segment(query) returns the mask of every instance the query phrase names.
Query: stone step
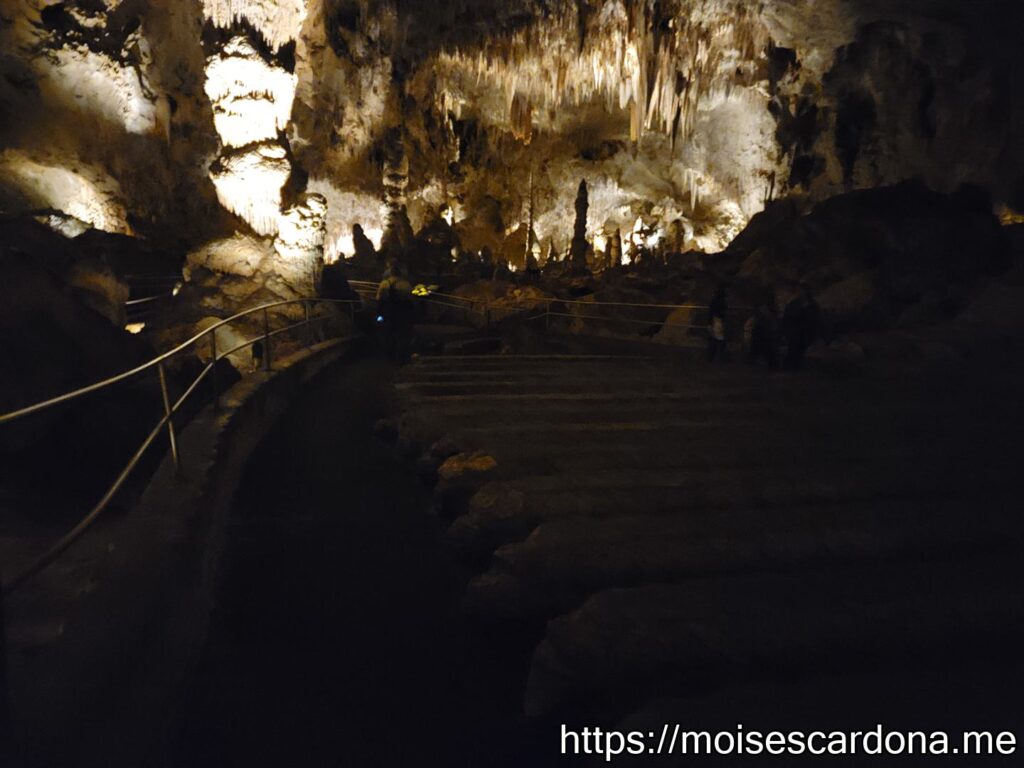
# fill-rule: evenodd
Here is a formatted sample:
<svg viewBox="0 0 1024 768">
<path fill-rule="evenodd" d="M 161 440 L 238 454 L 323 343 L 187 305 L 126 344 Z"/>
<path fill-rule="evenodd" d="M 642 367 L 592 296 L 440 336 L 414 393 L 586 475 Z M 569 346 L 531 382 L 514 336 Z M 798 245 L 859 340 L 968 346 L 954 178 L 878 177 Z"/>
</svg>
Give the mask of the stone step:
<svg viewBox="0 0 1024 768">
<path fill-rule="evenodd" d="M 694 379 L 678 372 L 632 366 L 617 368 L 610 368 L 606 366 L 576 366 L 567 368 L 490 369 L 423 370 L 404 373 L 397 381 L 403 384 L 419 385 L 463 382 L 476 384 L 487 383 L 533 383 L 557 381 L 567 385 L 573 383 L 597 378 L 606 385 L 607 390 L 626 389 L 635 381 L 668 383 L 680 389 L 690 388 L 699 391 L 709 391 L 720 388 L 762 390 L 771 388 L 762 386 L 760 382 L 734 378 L 712 379 Z"/>
<path fill-rule="evenodd" d="M 513 405 L 495 417 L 486 408 L 452 411 L 445 407 L 421 407 L 409 409 L 401 420 L 401 433 L 417 443 L 428 445 L 443 436 L 452 438 L 459 445 L 490 452 L 506 461 L 588 452 L 619 451 L 621 459 L 640 452 L 653 457 L 667 453 L 684 457 L 706 455 L 711 460 L 769 461 L 783 450 L 793 452 L 795 461 L 820 453 L 854 461 L 859 456 L 901 456 L 914 462 L 917 450 L 925 456 L 939 456 L 944 453 L 958 461 L 980 460 L 1007 463 L 1017 440 L 1015 430 L 1004 425 L 986 423 L 984 428 L 965 429 L 959 420 L 929 412 L 920 418 L 901 409 L 894 413 L 874 413 L 869 417 L 854 410 L 839 416 L 793 411 L 787 406 L 719 403 L 699 408 L 658 407 L 656 399 L 617 407 L 601 407 L 588 421 L 586 403 L 568 403 L 539 412 Z"/>
<path fill-rule="evenodd" d="M 543 640 L 534 652 L 524 704 L 529 715 L 543 715 L 570 704 L 590 708 L 613 698 L 671 691 L 678 694 L 724 687 L 734 682 L 775 681 L 901 664 L 939 646 L 949 649 L 964 641 L 976 650 L 990 638 L 1010 645 L 1024 641 L 1024 606 L 1018 598 L 1024 567 L 1019 557 L 967 559 L 806 572 L 793 576 L 762 574 L 732 578 L 693 579 L 680 584 L 606 590 L 591 597 L 581 608 L 549 623 Z"/>
<path fill-rule="evenodd" d="M 919 444 L 911 438 L 885 442 L 848 436 L 845 440 L 808 439 L 807 435 L 785 435 L 769 443 L 749 438 L 747 428 L 740 424 L 717 426 L 691 434 L 674 434 L 670 432 L 556 433 L 481 435 L 471 439 L 471 432 L 454 431 L 468 446 L 487 446 L 506 476 L 586 473 L 590 475 L 624 471 L 707 471 L 786 472 L 818 477 L 877 471 L 892 472 L 895 465 L 913 473 L 920 464 L 941 468 L 960 475 L 991 464 L 1014 472 L 1013 452 L 991 455 L 980 441 L 950 446 L 939 440 Z"/>
<path fill-rule="evenodd" d="M 606 388 L 602 383 L 593 379 L 574 383 L 562 381 L 528 383 L 520 382 L 469 382 L 465 381 L 438 383 L 398 383 L 394 386 L 400 396 L 411 394 L 417 396 L 464 395 L 524 394 L 541 395 L 564 393 L 604 392 Z M 667 384 L 635 382 L 633 388 L 641 392 L 662 394 L 674 390 Z"/>
<path fill-rule="evenodd" d="M 682 436 L 669 434 L 631 435 L 629 440 L 601 441 L 582 441 L 573 436 L 544 435 L 544 440 L 531 440 L 525 445 L 510 441 L 489 443 L 500 463 L 521 465 L 528 474 L 546 474 L 583 469 L 595 472 L 618 469 L 657 470 L 709 470 L 757 467 L 776 468 L 799 464 L 803 470 L 818 472 L 822 467 L 833 465 L 834 471 L 847 472 L 897 461 L 913 463 L 928 461 L 964 462 L 966 466 L 986 464 L 986 457 L 973 452 L 975 445 L 965 444 L 953 452 L 944 446 L 918 446 L 911 440 L 878 444 L 869 452 L 858 442 L 844 441 L 814 443 L 801 439 L 780 439 L 772 452 L 760 444 L 737 441 L 735 430 L 718 428 L 698 434 Z M 548 467 L 544 471 L 528 469 L 537 466 Z"/>
<path fill-rule="evenodd" d="M 982 466 L 968 473 L 951 473 L 947 467 L 883 467 L 869 473 L 809 476 L 803 471 L 764 467 L 685 472 L 676 470 L 585 472 L 569 475 L 533 476 L 485 486 L 472 499 L 467 513 L 455 519 L 445 535 L 452 546 L 466 557 L 480 558 L 506 543 L 524 540 L 539 524 L 564 518 L 634 516 L 666 517 L 709 514 L 728 509 L 769 509 L 889 500 L 928 500 L 976 495 L 980 488 L 995 494 L 1014 488 L 1012 477 L 1002 467 Z"/>
<path fill-rule="evenodd" d="M 562 354 L 506 355 L 495 355 L 419 355 L 412 362 L 411 367 L 425 367 L 429 366 L 452 367 L 463 365 L 498 365 L 517 366 L 542 363 L 556 363 L 560 364 L 626 361 L 642 361 L 654 363 L 660 362 L 657 358 L 641 355 Z"/>
<path fill-rule="evenodd" d="M 508 408 L 498 417 L 487 409 L 435 407 L 409 410 L 402 424 L 410 427 L 417 422 L 424 427 L 430 425 L 436 433 L 492 434 L 499 443 L 508 432 L 534 434 L 541 442 L 562 432 L 641 431 L 673 436 L 678 444 L 687 439 L 727 434 L 738 429 L 745 430 L 739 442 L 772 446 L 778 441 L 857 442 L 868 452 L 892 438 L 891 428 L 867 421 L 854 411 L 843 418 L 813 419 L 794 405 L 735 402 L 706 403 L 699 406 L 663 404 L 648 400 L 595 409 L 585 403 L 568 403 L 560 407 L 534 408 L 514 406 Z M 940 440 L 955 450 L 965 443 L 961 432 L 942 418 L 928 424 L 905 424 L 916 442 L 921 443 L 921 438 Z M 980 434 L 975 444 L 984 442 Z M 1001 437 L 992 427 L 997 440 Z"/>
<path fill-rule="evenodd" d="M 723 402 L 757 403 L 762 402 L 783 402 L 763 392 L 751 389 L 657 392 L 645 392 L 626 388 L 621 390 L 596 392 L 512 392 L 474 395 L 458 394 L 423 395 L 413 390 L 404 391 L 400 400 L 410 409 L 462 413 L 472 412 L 493 420 L 500 420 L 511 410 L 557 410 L 566 408 L 599 409 L 630 407 L 695 407 Z"/>
<path fill-rule="evenodd" d="M 606 588 L 675 582 L 699 576 L 822 567 L 853 561 L 920 557 L 925 553 L 962 552 L 998 545 L 1018 547 L 1024 536 L 1024 520 L 1015 497 L 970 497 L 932 502 L 884 500 L 868 504 L 849 504 L 830 507 L 788 507 L 770 511 L 743 509 L 712 514 L 657 518 L 637 516 L 600 519 L 581 517 L 549 521 L 538 526 L 526 540 L 499 548 L 488 572 L 470 581 L 466 603 L 475 613 L 493 618 L 520 619 L 554 615 L 579 604 L 586 595 Z"/>
<path fill-rule="evenodd" d="M 792 417 L 793 406 L 771 403 L 717 399 L 708 401 L 649 399 L 624 400 L 611 405 L 599 402 L 571 400 L 536 403 L 515 403 L 502 408 L 498 414 L 492 403 L 436 404 L 425 410 L 432 418 L 457 425 L 470 424 L 483 427 L 493 424 L 499 426 L 509 421 L 530 420 L 539 424 L 555 422 L 564 423 L 604 422 L 615 419 L 628 420 L 647 418 L 688 416 L 707 420 L 732 417 L 740 414 L 751 417 L 763 416 L 767 421 L 781 416 Z"/>
</svg>

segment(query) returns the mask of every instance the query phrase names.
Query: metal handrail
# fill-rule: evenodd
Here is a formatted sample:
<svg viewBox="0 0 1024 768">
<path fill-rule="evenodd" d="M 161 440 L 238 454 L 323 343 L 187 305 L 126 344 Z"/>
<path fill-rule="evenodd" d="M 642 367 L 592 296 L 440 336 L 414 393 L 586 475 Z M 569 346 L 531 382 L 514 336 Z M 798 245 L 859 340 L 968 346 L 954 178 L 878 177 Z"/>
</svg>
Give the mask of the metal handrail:
<svg viewBox="0 0 1024 768">
<path fill-rule="evenodd" d="M 622 317 L 605 317 L 593 315 L 584 315 L 565 313 L 552 312 L 548 311 L 539 315 L 534 319 L 549 317 L 562 317 L 577 320 L 586 320 L 604 322 L 616 322 L 629 323 L 648 326 L 656 324 L 654 321 Z M 686 323 L 679 323 L 666 320 L 658 324 L 664 328 L 705 329 L 707 325 L 697 325 Z"/>
<path fill-rule="evenodd" d="M 88 394 L 106 389 L 154 369 L 158 374 L 165 414 L 150 432 L 111 486 L 83 520 L 39 557 L 2 586 L 2 596 L 6 597 L 51 564 L 82 535 L 107 507 L 142 459 L 146 452 L 164 429 L 168 431 L 172 459 L 177 469 L 179 462 L 178 446 L 174 425 L 174 417 L 203 381 L 212 374 L 214 381 L 214 406 L 220 404 L 216 384 L 216 366 L 221 360 L 261 341 L 265 344 L 262 357 L 264 370 L 270 370 L 272 357 L 271 340 L 277 336 L 328 319 L 313 317 L 310 308 L 313 304 L 347 305 L 353 310 L 362 301 L 316 298 L 307 298 L 274 302 L 243 311 L 218 322 L 170 350 L 139 366 L 91 385 L 0 415 L 0 425 L 70 402 Z M 200 342 L 210 343 L 211 359 L 180 398 L 172 405 L 169 398 L 164 364 L 178 354 L 198 346 Z M 644 324 L 648 322 L 629 318 L 613 318 L 552 312 L 553 304 L 582 305 L 590 308 L 615 307 L 666 309 L 708 309 L 702 305 L 683 304 L 677 305 L 575 300 L 536 296 L 529 301 L 545 304 L 545 311 L 531 319 L 562 317 L 608 321 L 624 320 Z M 217 350 L 216 332 L 232 323 L 258 313 L 263 314 L 263 334 L 225 351 Z M 508 312 L 514 314 L 519 308 L 496 306 L 496 301 L 483 301 L 432 291 L 423 301 L 441 306 L 478 312 L 487 320 L 495 313 Z M 269 328 L 269 310 L 301 304 L 306 312 L 304 320 L 273 331 Z M 355 292 L 374 292 L 377 286 L 369 281 L 349 281 Z M 665 326 L 691 328 L 698 326 L 666 322 Z M 451 300 L 462 301 L 463 305 L 452 304 Z"/>
<path fill-rule="evenodd" d="M 216 373 L 216 365 L 227 357 L 262 341 L 264 370 L 271 370 L 271 340 L 276 336 L 329 319 L 325 316 L 314 317 L 309 309 L 314 304 L 347 305 L 354 312 L 359 301 L 314 298 L 289 300 L 266 304 L 241 312 L 215 324 L 180 345 L 144 364 L 118 375 L 51 399 L 0 416 L 1 424 L 69 402 L 87 394 L 108 388 L 155 368 L 159 378 L 164 414 L 147 436 L 112 484 L 84 518 L 45 552 L 2 585 L 2 596 L 7 597 L 50 565 L 84 533 L 108 506 L 140 462 L 150 447 L 164 429 L 168 431 L 172 460 L 176 469 L 179 464 L 178 444 L 173 422 L 174 417 L 207 377 Z M 169 398 L 164 364 L 176 355 L 197 346 L 201 342 L 210 343 L 211 359 L 185 391 L 172 405 Z M 258 313 L 263 314 L 264 334 L 222 352 L 217 349 L 216 332 L 230 323 Z M 305 312 L 304 320 L 273 331 L 269 327 L 269 309 L 302 304 Z M 214 374 L 214 406 L 218 405 L 219 395 Z"/>
<path fill-rule="evenodd" d="M 78 398 L 85 395 L 111 386 L 134 377 L 156 367 L 191 347 L 217 330 L 250 315 L 276 308 L 310 302 L 340 304 L 360 304 L 353 300 L 309 299 L 297 299 L 271 303 L 241 312 L 217 323 L 167 352 L 137 367 L 123 373 L 96 383 L 38 403 L 4 414 L 0 416 L 0 425 Z"/>
</svg>

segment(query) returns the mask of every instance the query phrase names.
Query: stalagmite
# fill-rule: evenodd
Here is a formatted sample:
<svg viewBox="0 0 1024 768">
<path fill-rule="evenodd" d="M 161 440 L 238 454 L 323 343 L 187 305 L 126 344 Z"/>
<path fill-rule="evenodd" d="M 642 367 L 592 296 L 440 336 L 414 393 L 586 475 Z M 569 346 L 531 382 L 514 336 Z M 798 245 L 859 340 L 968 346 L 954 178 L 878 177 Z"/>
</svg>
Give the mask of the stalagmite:
<svg viewBox="0 0 1024 768">
<path fill-rule="evenodd" d="M 608 259 L 609 267 L 614 268 L 622 265 L 623 261 L 622 259 L 623 253 L 621 231 L 616 227 L 609 239 L 608 254 Z"/>
<path fill-rule="evenodd" d="M 586 236 L 588 213 L 589 208 L 588 189 L 586 180 L 582 180 L 579 187 L 575 205 L 576 214 L 573 237 L 570 250 L 570 261 L 572 270 L 579 273 L 586 272 L 588 268 L 587 259 L 587 254 L 589 246 Z"/>
<path fill-rule="evenodd" d="M 401 128 L 395 127 L 388 131 L 384 144 L 384 159 L 383 176 L 385 219 L 385 232 L 382 244 L 382 252 L 387 259 L 403 259 L 407 254 L 413 238 L 413 234 L 407 211 L 407 190 L 409 182 L 409 164 Z"/>
</svg>

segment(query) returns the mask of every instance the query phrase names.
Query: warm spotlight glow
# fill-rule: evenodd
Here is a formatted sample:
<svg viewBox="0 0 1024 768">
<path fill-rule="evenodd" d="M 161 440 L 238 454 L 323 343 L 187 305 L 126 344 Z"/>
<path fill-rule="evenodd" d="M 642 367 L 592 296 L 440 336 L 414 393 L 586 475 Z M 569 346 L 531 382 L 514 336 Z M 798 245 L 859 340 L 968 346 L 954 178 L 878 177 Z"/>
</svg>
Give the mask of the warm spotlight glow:
<svg viewBox="0 0 1024 768">
<path fill-rule="evenodd" d="M 282 199 L 281 190 L 291 172 L 286 150 L 276 143 L 264 143 L 220 159 L 219 166 L 211 175 L 221 204 L 244 219 L 260 235 L 274 235 L 278 230 Z"/>
<path fill-rule="evenodd" d="M 522 28 L 505 35 L 489 38 L 477 47 L 440 54 L 437 67 L 446 92 L 460 102 L 475 83 L 485 82 L 503 95 L 506 125 L 526 142 L 532 136 L 527 123 L 536 116 L 555 115 L 562 108 L 601 100 L 609 110 L 627 110 L 630 115 L 630 134 L 634 141 L 650 130 L 689 136 L 695 127 L 698 109 L 704 102 L 729 93 L 738 73 L 753 71 L 768 42 L 768 32 L 755 5 L 741 0 L 718 0 L 699 10 L 682 3 L 665 31 L 657 29 L 656 4 L 607 2 L 581 27 L 576 3 L 554 3 L 543 24 Z"/>
<path fill-rule="evenodd" d="M 256 142 L 272 139 L 287 126 L 290 120 L 297 82 L 296 76 L 264 60 L 249 41 L 242 37 L 235 37 L 225 45 L 221 52 L 209 59 L 207 64 L 205 89 L 214 108 L 214 122 L 217 132 L 226 147 L 240 147 Z"/>
<path fill-rule="evenodd" d="M 298 38 L 307 14 L 307 0 L 203 0 L 203 15 L 216 26 L 224 29 L 231 28 L 237 21 L 245 20 L 252 24 L 275 50 Z"/>
<path fill-rule="evenodd" d="M 118 201 L 120 189 L 116 182 L 100 170 L 83 165 L 74 170 L 33 160 L 24 153 L 14 150 L 8 150 L 0 154 L 0 172 L 33 207 L 55 209 L 96 229 L 125 234 L 131 233 L 125 209 Z"/>
</svg>

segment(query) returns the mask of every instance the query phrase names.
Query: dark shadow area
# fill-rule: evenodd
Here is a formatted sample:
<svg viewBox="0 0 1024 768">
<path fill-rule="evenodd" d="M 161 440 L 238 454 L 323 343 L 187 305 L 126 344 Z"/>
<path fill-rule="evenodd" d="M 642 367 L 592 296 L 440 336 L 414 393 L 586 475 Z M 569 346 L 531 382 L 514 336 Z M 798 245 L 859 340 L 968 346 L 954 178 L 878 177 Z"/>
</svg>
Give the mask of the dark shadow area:
<svg viewBox="0 0 1024 768">
<path fill-rule="evenodd" d="M 300 765 L 372 766 L 541 765 L 538 755 L 554 756 L 553 730 L 542 735 L 548 742 L 541 749 L 519 713 L 522 687 L 536 630 L 524 627 L 532 642 L 505 628 L 499 633 L 469 622 L 460 610 L 464 577 L 440 545 L 438 521 L 430 515 L 431 497 L 392 448 L 373 437 L 373 424 L 385 411 L 385 396 L 394 371 L 387 363 L 372 360 L 343 365 L 324 375 L 250 460 L 236 504 L 223 563 L 223 585 L 213 631 L 170 748 L 171 766 Z"/>
</svg>

